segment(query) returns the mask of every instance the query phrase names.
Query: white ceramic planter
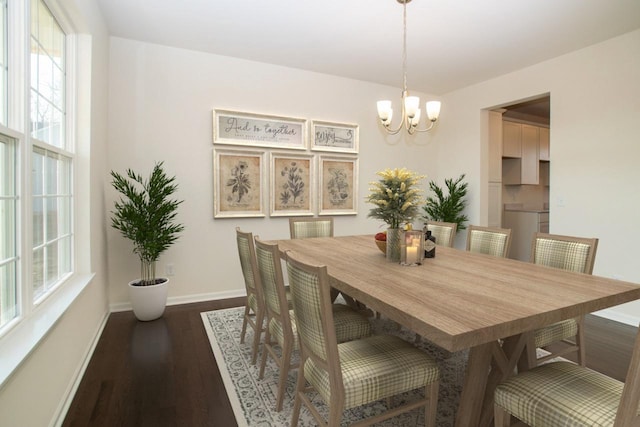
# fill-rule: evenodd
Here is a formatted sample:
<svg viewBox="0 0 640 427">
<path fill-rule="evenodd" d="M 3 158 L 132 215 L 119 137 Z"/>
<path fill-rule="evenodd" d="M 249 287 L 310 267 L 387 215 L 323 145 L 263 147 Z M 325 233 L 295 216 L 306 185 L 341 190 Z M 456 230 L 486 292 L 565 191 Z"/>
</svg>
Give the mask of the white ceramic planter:
<svg viewBox="0 0 640 427">
<path fill-rule="evenodd" d="M 167 300 L 169 279 L 165 279 L 164 283 L 148 286 L 134 286 L 133 283 L 136 283 L 140 280 L 135 280 L 129 283 L 129 294 L 134 313 L 137 319 L 141 321 L 149 321 L 154 320 L 162 316 L 164 312 Z"/>
</svg>

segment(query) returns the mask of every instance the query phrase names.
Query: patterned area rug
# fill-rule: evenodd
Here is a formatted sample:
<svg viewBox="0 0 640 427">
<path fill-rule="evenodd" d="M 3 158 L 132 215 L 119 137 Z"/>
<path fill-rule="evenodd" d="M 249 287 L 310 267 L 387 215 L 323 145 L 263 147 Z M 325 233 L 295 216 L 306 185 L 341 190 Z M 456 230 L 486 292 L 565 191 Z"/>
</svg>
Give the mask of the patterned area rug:
<svg viewBox="0 0 640 427">
<path fill-rule="evenodd" d="M 255 365 L 251 365 L 251 344 L 254 332 L 248 327 L 244 345 L 240 343 L 243 308 L 234 308 L 201 313 L 203 321 L 230 400 L 239 426 L 290 426 L 297 369 L 290 373 L 282 411 L 278 413 L 275 409 L 278 378 L 278 369 L 272 359 L 268 357 L 263 381 L 258 379 L 260 360 Z M 462 387 L 467 357 L 467 351 L 451 353 L 427 342 L 421 341 L 416 345 L 435 358 L 440 366 L 441 372 L 437 420 L 437 427 L 452 426 Z M 386 410 L 386 402 L 382 401 L 376 403 L 346 411 L 343 420 L 343 426 Z M 396 335 L 410 342 L 414 342 L 415 334 L 407 329 L 398 327 L 394 322 L 378 319 L 371 319 L 374 333 L 388 333 Z M 398 416 L 379 425 L 384 426 L 404 426 L 411 425 L 424 426 L 424 409 L 418 409 L 406 414 Z M 304 427 L 316 425 L 311 414 L 303 406 L 298 426 Z M 394 404 L 412 400 L 417 391 L 395 398 Z M 327 409 L 318 396 L 314 401 L 321 409 L 321 413 L 326 416 Z"/>
</svg>

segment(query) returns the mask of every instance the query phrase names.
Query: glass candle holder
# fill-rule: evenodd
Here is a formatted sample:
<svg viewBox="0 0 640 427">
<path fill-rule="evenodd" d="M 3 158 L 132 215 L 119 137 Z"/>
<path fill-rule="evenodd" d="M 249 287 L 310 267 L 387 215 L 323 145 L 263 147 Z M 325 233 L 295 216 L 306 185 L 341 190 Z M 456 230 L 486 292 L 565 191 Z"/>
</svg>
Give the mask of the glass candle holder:
<svg viewBox="0 0 640 427">
<path fill-rule="evenodd" d="M 424 256 L 424 235 L 422 231 L 417 230 L 405 231 L 401 243 L 401 251 L 400 264 L 406 266 L 414 266 L 422 264 Z"/>
</svg>

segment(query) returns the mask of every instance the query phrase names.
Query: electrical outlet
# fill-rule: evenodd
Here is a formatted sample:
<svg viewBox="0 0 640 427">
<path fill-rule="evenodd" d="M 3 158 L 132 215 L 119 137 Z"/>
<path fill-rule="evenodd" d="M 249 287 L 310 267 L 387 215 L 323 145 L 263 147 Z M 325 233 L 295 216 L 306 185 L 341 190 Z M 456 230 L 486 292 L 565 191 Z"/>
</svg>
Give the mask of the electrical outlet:
<svg viewBox="0 0 640 427">
<path fill-rule="evenodd" d="M 167 264 L 166 263 L 165 273 L 166 271 L 166 276 L 174 276 L 175 272 L 174 269 L 174 265 L 171 263 Z"/>
</svg>

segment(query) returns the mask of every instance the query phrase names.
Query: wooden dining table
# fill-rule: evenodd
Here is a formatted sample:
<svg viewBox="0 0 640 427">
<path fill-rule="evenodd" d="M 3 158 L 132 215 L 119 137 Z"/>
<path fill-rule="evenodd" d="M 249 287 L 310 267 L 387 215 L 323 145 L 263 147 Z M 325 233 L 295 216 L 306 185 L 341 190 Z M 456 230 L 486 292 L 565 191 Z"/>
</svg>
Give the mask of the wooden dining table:
<svg viewBox="0 0 640 427">
<path fill-rule="evenodd" d="M 513 373 L 535 329 L 563 320 L 583 315 L 640 298 L 640 285 L 596 276 L 545 267 L 533 264 L 438 246 L 435 258 L 426 259 L 420 266 L 405 266 L 388 261 L 375 245 L 373 234 L 342 237 L 276 240 L 282 253 L 293 251 L 312 264 L 326 265 L 332 286 L 370 308 L 414 331 L 425 339 L 451 352 L 469 349 L 469 353 L 463 388 L 456 417 L 456 426 L 491 426 L 493 410 L 493 392 L 498 383 Z"/>
</svg>

